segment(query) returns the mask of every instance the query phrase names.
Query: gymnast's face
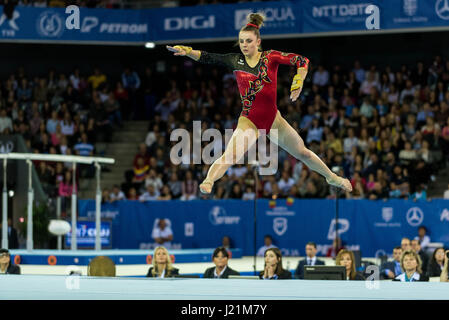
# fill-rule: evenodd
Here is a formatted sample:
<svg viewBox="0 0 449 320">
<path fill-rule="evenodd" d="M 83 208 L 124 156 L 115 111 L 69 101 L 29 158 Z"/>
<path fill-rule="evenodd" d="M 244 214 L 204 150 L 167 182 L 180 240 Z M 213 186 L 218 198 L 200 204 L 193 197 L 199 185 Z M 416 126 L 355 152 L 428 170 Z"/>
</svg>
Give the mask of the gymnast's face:
<svg viewBox="0 0 449 320">
<path fill-rule="evenodd" d="M 250 31 L 241 31 L 239 34 L 239 45 L 242 52 L 246 57 L 250 58 L 256 54 L 261 43 L 261 39 L 260 38 L 258 39 L 256 34 L 254 32 Z"/>
</svg>

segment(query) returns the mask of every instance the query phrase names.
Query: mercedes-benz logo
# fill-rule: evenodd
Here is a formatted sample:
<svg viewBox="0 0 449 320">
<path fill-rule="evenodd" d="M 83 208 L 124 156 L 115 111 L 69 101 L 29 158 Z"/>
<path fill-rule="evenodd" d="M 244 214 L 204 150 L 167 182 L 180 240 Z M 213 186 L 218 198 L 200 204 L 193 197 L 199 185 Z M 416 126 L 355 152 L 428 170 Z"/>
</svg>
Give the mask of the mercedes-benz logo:
<svg viewBox="0 0 449 320">
<path fill-rule="evenodd" d="M 437 0 L 436 2 L 435 9 L 437 14 L 441 19 L 445 20 L 449 20 L 449 0 Z"/>
<path fill-rule="evenodd" d="M 422 210 L 420 208 L 416 207 L 413 207 L 408 210 L 406 215 L 407 221 L 409 224 L 409 225 L 414 227 L 418 226 L 422 223 L 424 218 L 424 214 Z"/>
</svg>

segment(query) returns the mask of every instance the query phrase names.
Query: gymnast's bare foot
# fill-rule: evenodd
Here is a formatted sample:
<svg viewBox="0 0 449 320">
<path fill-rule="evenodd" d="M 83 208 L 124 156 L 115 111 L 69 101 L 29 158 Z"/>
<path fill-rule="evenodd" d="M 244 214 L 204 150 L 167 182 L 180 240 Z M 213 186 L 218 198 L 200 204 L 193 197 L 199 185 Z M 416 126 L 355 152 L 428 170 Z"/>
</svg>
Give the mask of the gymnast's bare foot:
<svg viewBox="0 0 449 320">
<path fill-rule="evenodd" d="M 199 187 L 201 192 L 204 194 L 210 194 L 212 190 L 213 184 L 214 184 L 211 180 L 207 179 L 205 179 Z"/>
<path fill-rule="evenodd" d="M 333 174 L 333 176 L 329 178 L 326 179 L 327 183 L 334 186 L 342 189 L 348 192 L 352 192 L 352 186 L 349 180 L 345 178 L 343 178 L 335 174 Z"/>
</svg>

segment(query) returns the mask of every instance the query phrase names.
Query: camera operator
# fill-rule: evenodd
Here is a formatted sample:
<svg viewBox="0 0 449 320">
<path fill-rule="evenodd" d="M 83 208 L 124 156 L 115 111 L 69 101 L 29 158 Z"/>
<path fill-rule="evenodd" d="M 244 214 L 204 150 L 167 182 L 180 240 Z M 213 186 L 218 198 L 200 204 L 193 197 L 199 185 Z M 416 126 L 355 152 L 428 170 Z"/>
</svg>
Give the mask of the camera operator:
<svg viewBox="0 0 449 320">
<path fill-rule="evenodd" d="M 443 268 L 440 277 L 440 282 L 448 282 L 448 274 L 449 256 L 449 251 L 448 249 L 445 253 L 444 267 Z"/>
</svg>

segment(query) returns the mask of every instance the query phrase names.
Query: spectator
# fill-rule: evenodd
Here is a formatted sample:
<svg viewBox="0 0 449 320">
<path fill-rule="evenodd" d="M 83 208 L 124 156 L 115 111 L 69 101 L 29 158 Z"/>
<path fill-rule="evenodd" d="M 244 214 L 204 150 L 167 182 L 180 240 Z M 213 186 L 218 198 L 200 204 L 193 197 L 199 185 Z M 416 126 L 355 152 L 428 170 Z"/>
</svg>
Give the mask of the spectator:
<svg viewBox="0 0 449 320">
<path fill-rule="evenodd" d="M 273 248 L 278 248 L 273 244 L 273 240 L 271 236 L 269 235 L 265 235 L 264 238 L 264 246 L 260 247 L 257 253 L 257 256 L 265 256 L 266 249 L 267 250 Z"/>
<path fill-rule="evenodd" d="M 304 266 L 309 265 L 309 266 L 320 265 L 325 265 L 324 261 L 317 259 L 316 255 L 317 251 L 316 243 L 312 242 L 308 242 L 305 247 L 306 257 L 305 259 L 299 261 L 298 265 L 295 272 L 295 278 L 300 279 L 304 279 Z"/>
<path fill-rule="evenodd" d="M 128 192 L 128 198 L 126 199 L 131 200 L 138 200 L 138 197 L 136 189 L 133 187 L 131 187 Z"/>
<path fill-rule="evenodd" d="M 197 198 L 198 187 L 198 183 L 197 180 L 193 179 L 193 176 L 191 171 L 187 171 L 185 177 L 184 181 L 182 183 L 182 195 L 180 199 L 181 200 L 193 200 Z"/>
<path fill-rule="evenodd" d="M 126 199 L 126 197 L 123 191 L 121 190 L 120 189 L 118 185 L 114 185 L 110 194 L 110 198 L 111 202 L 113 202 Z"/>
<path fill-rule="evenodd" d="M 403 250 L 402 248 L 398 246 L 393 249 L 393 260 L 391 261 L 385 262 L 381 267 L 381 279 L 394 279 L 394 278 L 402 273 L 401 264 L 401 258 Z"/>
<path fill-rule="evenodd" d="M 313 75 L 313 84 L 318 86 L 323 87 L 327 85 L 329 81 L 329 73 L 327 70 L 326 71 L 322 65 L 319 65 L 318 68 Z"/>
<path fill-rule="evenodd" d="M 282 262 L 282 256 L 281 251 L 277 248 L 270 248 L 265 251 L 264 257 L 265 263 L 264 267 L 264 271 L 260 272 L 259 277 L 261 279 L 267 280 L 288 279 L 292 279 L 292 275 L 290 271 L 283 269 Z"/>
<path fill-rule="evenodd" d="M 227 279 L 231 275 L 235 275 L 239 277 L 240 273 L 230 268 L 228 265 L 229 254 L 226 248 L 222 247 L 219 247 L 214 250 L 212 259 L 215 266 L 207 269 L 204 273 L 203 278 Z"/>
<path fill-rule="evenodd" d="M 332 245 L 328 250 L 326 254 L 327 257 L 336 257 L 339 251 L 345 248 L 342 243 L 342 241 L 340 237 L 337 237 L 337 238 L 333 240 L 333 244 Z"/>
<path fill-rule="evenodd" d="M 401 259 L 401 267 L 405 272 L 395 277 L 394 281 L 408 282 L 421 281 L 429 281 L 428 276 L 423 273 L 421 268 L 422 264 L 421 260 L 419 256 L 416 252 L 411 250 L 403 252 Z"/>
<path fill-rule="evenodd" d="M 158 200 L 171 200 L 172 198 L 171 194 L 170 189 L 167 185 L 165 185 L 162 187 L 161 194 L 157 199 Z"/>
<path fill-rule="evenodd" d="M 229 236 L 225 235 L 224 237 L 223 235 L 222 242 L 222 247 L 226 248 L 228 250 L 232 248 L 231 239 Z"/>
<path fill-rule="evenodd" d="M 0 249 L 0 274 L 21 274 L 21 271 L 19 266 L 13 264 L 11 261 L 9 250 L 5 249 L 1 248 L 3 249 Z"/>
<path fill-rule="evenodd" d="M 149 165 L 144 163 L 144 161 L 142 158 L 138 158 L 137 161 L 137 165 L 135 165 L 133 169 L 134 175 L 132 181 L 136 188 L 136 189 L 140 189 L 143 185 L 148 171 L 149 169 Z"/>
<path fill-rule="evenodd" d="M 91 85 L 92 89 L 97 89 L 102 83 L 106 82 L 107 79 L 105 75 L 101 73 L 100 69 L 95 67 L 94 72 L 91 76 L 90 75 L 87 81 Z"/>
<path fill-rule="evenodd" d="M 140 195 L 139 200 L 139 201 L 143 202 L 147 201 L 151 201 L 158 200 L 158 199 L 160 196 L 160 195 L 159 191 L 155 190 L 154 185 L 151 184 L 147 186 L 147 191 Z"/>
<path fill-rule="evenodd" d="M 156 171 L 154 169 L 150 169 L 145 179 L 145 187 L 147 187 L 150 185 L 152 185 L 153 186 L 155 191 L 159 193 L 163 186 L 162 180 L 156 175 Z"/>
<path fill-rule="evenodd" d="M 13 130 L 12 121 L 10 117 L 9 118 L 5 109 L 1 109 L 0 112 L 0 134 L 12 134 Z"/>
<path fill-rule="evenodd" d="M 246 186 L 244 194 L 243 192 L 242 200 L 254 200 L 255 198 L 255 192 L 254 192 L 252 187 Z"/>
<path fill-rule="evenodd" d="M 170 226 L 170 221 L 167 219 L 162 219 L 164 218 L 160 219 L 156 219 L 155 224 L 156 224 L 152 232 L 152 237 L 156 243 L 163 246 L 167 248 L 171 248 L 171 242 L 173 239 L 173 232 Z"/>
<path fill-rule="evenodd" d="M 231 192 L 229 194 L 228 198 L 231 199 L 242 199 L 243 195 L 240 184 L 237 182 L 233 184 Z"/>
<path fill-rule="evenodd" d="M 411 246 L 413 251 L 417 253 L 420 257 L 422 262 L 422 272 L 427 275 L 427 267 L 429 263 L 429 258 L 427 254 L 423 251 L 421 245 L 420 245 L 418 240 L 415 239 L 411 241 Z"/>
<path fill-rule="evenodd" d="M 19 244 L 17 230 L 13 227 L 12 223 L 12 219 L 8 217 L 7 222 L 8 226 L 7 230 L 8 234 L 8 245 L 9 249 L 17 249 L 19 248 Z M 2 239 L 2 231 L 3 231 L 2 227 L 2 223 L 0 220 L 0 239 Z"/>
<path fill-rule="evenodd" d="M 430 237 L 427 234 L 426 236 L 427 230 L 428 229 L 424 226 L 420 226 L 418 229 L 418 236 L 415 237 L 415 240 L 418 240 L 422 250 L 426 251 L 428 245 L 431 241 Z"/>
<path fill-rule="evenodd" d="M 409 238 L 405 237 L 404 236 L 401 240 L 401 247 L 403 251 L 403 252 L 408 251 L 412 249 L 411 246 L 411 242 Z"/>
<path fill-rule="evenodd" d="M 173 172 L 170 176 L 170 181 L 166 184 L 169 186 L 170 190 L 171 193 L 174 199 L 175 199 L 179 198 L 182 194 L 182 185 L 181 181 L 178 180 L 178 176 L 176 172 Z"/>
<path fill-rule="evenodd" d="M 355 258 L 353 252 L 349 250 L 343 249 L 338 252 L 338 253 L 336 257 L 336 262 L 335 262 L 337 266 L 344 266 L 346 269 L 346 280 L 365 280 L 364 276 L 360 273 L 356 271 L 355 260 Z"/>
<path fill-rule="evenodd" d="M 162 278 L 166 278 L 173 277 L 179 274 L 179 270 L 173 267 L 172 263 L 171 258 L 166 248 L 162 246 L 159 246 L 154 249 L 153 260 L 153 266 L 148 270 L 147 277 Z"/>
<path fill-rule="evenodd" d="M 64 175 L 64 180 L 59 183 L 58 194 L 60 198 L 61 196 L 61 211 L 66 212 L 68 208 L 70 201 L 72 193 L 77 193 L 77 187 L 75 183 L 75 188 L 73 191 L 73 186 L 72 175 L 71 171 L 67 170 Z"/>
<path fill-rule="evenodd" d="M 102 191 L 102 195 L 101 204 L 109 203 L 111 202 L 110 193 L 109 189 L 108 188 L 104 188 Z"/>
<path fill-rule="evenodd" d="M 445 199 L 449 199 L 449 185 L 448 184 L 448 189 L 446 190 L 445 191 L 443 197 Z"/>
<path fill-rule="evenodd" d="M 443 247 L 441 247 L 435 249 L 427 267 L 427 275 L 430 277 L 440 277 L 441 273 L 444 268 L 445 256 L 445 251 Z"/>
<path fill-rule="evenodd" d="M 115 277 L 116 275 L 116 266 L 112 259 L 106 256 L 98 256 L 96 257 L 90 261 L 87 270 L 87 274 L 88 276 L 99 277 Z"/>
<path fill-rule="evenodd" d="M 419 184 L 416 188 L 416 192 L 415 192 L 409 196 L 409 199 L 416 201 L 425 201 L 427 198 L 427 194 L 425 188 L 423 184 Z"/>
</svg>

